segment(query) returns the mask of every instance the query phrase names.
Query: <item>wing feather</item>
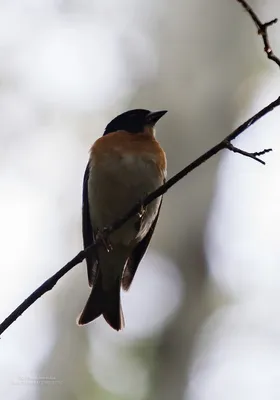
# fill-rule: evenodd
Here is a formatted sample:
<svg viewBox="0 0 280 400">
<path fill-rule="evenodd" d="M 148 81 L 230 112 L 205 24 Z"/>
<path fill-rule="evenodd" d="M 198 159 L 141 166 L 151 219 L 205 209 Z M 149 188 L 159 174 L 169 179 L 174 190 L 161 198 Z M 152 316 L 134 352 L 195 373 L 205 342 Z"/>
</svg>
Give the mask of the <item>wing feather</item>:
<svg viewBox="0 0 280 400">
<path fill-rule="evenodd" d="M 84 249 L 90 246 L 94 243 L 94 235 L 93 228 L 91 223 L 89 206 L 88 191 L 88 182 L 90 170 L 90 161 L 87 165 L 84 176 L 83 185 L 83 194 L 82 217 L 82 225 L 83 239 Z M 89 286 L 93 286 L 97 275 L 98 267 L 98 261 L 97 252 L 93 251 L 90 255 L 86 257 L 87 270 Z"/>
<path fill-rule="evenodd" d="M 159 206 L 157 215 L 150 229 L 144 238 L 137 245 L 132 252 L 128 260 L 123 274 L 122 281 L 122 288 L 127 291 L 130 287 L 138 267 L 147 249 L 155 229 L 158 219 L 162 202 L 162 198 Z"/>
</svg>

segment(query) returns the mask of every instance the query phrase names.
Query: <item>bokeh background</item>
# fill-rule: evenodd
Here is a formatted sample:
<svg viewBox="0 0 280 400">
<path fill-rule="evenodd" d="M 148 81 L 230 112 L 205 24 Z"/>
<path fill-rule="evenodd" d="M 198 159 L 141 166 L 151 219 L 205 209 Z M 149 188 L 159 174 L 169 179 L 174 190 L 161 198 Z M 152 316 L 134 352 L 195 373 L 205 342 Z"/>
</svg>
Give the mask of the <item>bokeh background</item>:
<svg viewBox="0 0 280 400">
<path fill-rule="evenodd" d="M 277 66 L 267 60 L 254 26 L 237 1 L 231 0 L 117 0 L 0 0 L 0 234 L 1 244 L 0 315 L 1 321 L 40 284 L 76 254 L 81 248 L 81 198 L 82 180 L 90 146 L 102 133 L 107 122 L 119 113 L 131 108 L 168 109 L 168 113 L 158 125 L 158 138 L 167 153 L 169 177 L 232 131 L 236 126 L 279 95 L 279 73 Z M 77 328 L 75 321 L 87 298 L 89 291 L 84 263 L 71 271 L 48 293 L 39 300 L 2 335 L 0 343 L 0 398 L 7 400 L 171 400 L 267 400 L 280 398 L 280 245 L 279 123 L 280 110 L 277 109 L 236 140 L 235 144 L 251 152 L 272 146 L 274 152 L 265 156 L 266 166 L 226 151 L 201 166 L 166 194 L 158 226 L 150 247 L 129 293 L 122 295 L 127 328 L 117 334 L 101 319 L 85 328 Z M 280 15 L 279 0 L 249 0 L 264 21 Z M 270 37 L 276 53 L 280 54 L 280 25 L 270 29 Z"/>
</svg>

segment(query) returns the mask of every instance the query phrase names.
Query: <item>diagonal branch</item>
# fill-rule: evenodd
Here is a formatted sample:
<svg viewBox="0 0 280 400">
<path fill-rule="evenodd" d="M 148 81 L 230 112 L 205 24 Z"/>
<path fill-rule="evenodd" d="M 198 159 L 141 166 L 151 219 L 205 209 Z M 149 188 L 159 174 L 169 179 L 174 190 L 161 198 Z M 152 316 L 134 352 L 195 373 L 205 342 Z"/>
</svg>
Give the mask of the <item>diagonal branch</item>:
<svg viewBox="0 0 280 400">
<path fill-rule="evenodd" d="M 237 0 L 243 7 L 246 12 L 248 13 L 255 24 L 257 28 L 258 34 L 262 36 L 262 38 L 264 46 L 264 50 L 267 55 L 268 59 L 272 60 L 274 62 L 280 67 L 280 60 L 274 53 L 270 44 L 269 38 L 268 35 L 268 28 L 278 22 L 278 19 L 276 18 L 267 22 L 263 23 L 261 21 L 257 15 L 245 0 Z"/>
</svg>

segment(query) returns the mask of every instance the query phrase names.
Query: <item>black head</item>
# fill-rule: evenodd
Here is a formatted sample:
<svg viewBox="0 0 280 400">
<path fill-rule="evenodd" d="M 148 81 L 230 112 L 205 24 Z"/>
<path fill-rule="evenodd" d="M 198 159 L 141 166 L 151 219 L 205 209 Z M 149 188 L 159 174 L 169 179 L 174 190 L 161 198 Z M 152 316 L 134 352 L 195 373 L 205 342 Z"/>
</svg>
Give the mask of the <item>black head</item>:
<svg viewBox="0 0 280 400">
<path fill-rule="evenodd" d="M 160 111 L 152 112 L 148 110 L 142 109 L 134 109 L 119 115 L 110 122 L 107 126 L 105 130 L 104 135 L 120 130 L 124 130 L 130 133 L 136 133 L 143 132 L 145 126 L 154 126 L 156 123 L 167 111 Z"/>
</svg>

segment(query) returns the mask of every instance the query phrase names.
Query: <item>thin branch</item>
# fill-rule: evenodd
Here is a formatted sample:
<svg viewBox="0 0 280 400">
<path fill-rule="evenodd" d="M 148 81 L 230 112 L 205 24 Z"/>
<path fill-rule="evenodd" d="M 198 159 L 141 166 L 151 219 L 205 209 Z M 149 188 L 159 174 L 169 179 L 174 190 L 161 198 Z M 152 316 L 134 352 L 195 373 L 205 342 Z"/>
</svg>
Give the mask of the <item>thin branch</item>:
<svg viewBox="0 0 280 400">
<path fill-rule="evenodd" d="M 86 256 L 92 253 L 96 246 L 102 245 L 103 241 L 113 232 L 118 229 L 132 217 L 137 214 L 141 213 L 145 207 L 158 197 L 164 194 L 179 181 L 195 169 L 215 155 L 223 149 L 228 149 L 253 159 L 264 164 L 262 160 L 257 158 L 272 150 L 266 149 L 259 152 L 251 153 L 246 152 L 232 145 L 231 142 L 252 125 L 280 105 L 280 96 L 272 102 L 246 121 L 225 138 L 221 142 L 214 146 L 179 172 L 156 190 L 148 195 L 141 203 L 135 205 L 127 214 L 115 221 L 111 226 L 104 228 L 99 237 L 93 245 L 80 252 L 70 261 L 56 273 L 47 280 L 27 298 L 0 324 L 0 335 L 21 315 L 36 301 L 45 293 L 53 288 L 60 279 L 73 268 L 84 260 Z M 265 51 L 268 57 L 280 66 L 280 61 L 273 53 L 270 46 L 267 33 L 267 28 L 276 22 L 276 19 L 272 21 L 263 24 L 254 12 L 244 0 L 237 0 L 244 8 L 248 12 L 258 28 L 258 33 L 262 36 L 265 47 Z"/>
<path fill-rule="evenodd" d="M 257 152 L 253 152 L 255 153 L 245 151 L 235 146 L 230 142 L 225 141 L 225 145 L 227 149 L 235 153 L 237 153 L 249 158 L 253 159 L 259 162 L 264 165 L 265 165 L 265 162 L 261 159 L 257 157 L 260 156 L 272 151 L 272 149 L 271 148 L 267 149 L 262 150 L 264 151 Z"/>
<path fill-rule="evenodd" d="M 251 153 L 255 156 L 261 156 L 269 152 L 273 151 L 273 149 L 271 148 L 267 148 L 269 149 L 264 149 L 263 151 Z"/>
<path fill-rule="evenodd" d="M 20 316 L 36 301 L 44 294 L 52 289 L 59 280 L 68 272 L 74 267 L 80 263 L 84 260 L 87 253 L 92 251 L 93 249 L 88 248 L 84 251 L 81 251 L 70 261 L 56 273 L 48 279 L 40 286 L 27 298 L 0 324 L 0 335 Z"/>
<path fill-rule="evenodd" d="M 248 4 L 245 0 L 237 0 L 243 7 L 246 12 L 248 13 L 255 24 L 257 28 L 258 34 L 262 36 L 262 38 L 264 46 L 264 50 L 267 55 L 268 59 L 272 60 L 274 62 L 280 67 L 280 60 L 274 53 L 270 44 L 269 38 L 268 35 L 268 28 L 277 23 L 278 19 L 276 18 L 270 21 L 263 23 L 262 23 L 260 19 L 253 10 Z"/>
</svg>

